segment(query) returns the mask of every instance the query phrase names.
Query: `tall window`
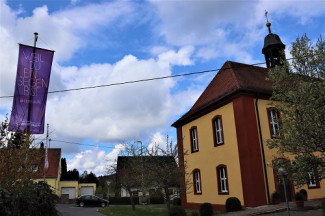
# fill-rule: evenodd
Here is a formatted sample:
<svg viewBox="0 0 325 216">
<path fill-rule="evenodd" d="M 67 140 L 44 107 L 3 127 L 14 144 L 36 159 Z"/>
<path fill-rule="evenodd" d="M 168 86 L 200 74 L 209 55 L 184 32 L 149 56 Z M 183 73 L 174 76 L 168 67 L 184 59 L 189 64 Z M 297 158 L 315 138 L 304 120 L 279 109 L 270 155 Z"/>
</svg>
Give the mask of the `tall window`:
<svg viewBox="0 0 325 216">
<path fill-rule="evenodd" d="M 315 177 L 315 173 L 313 169 L 312 171 L 307 173 L 308 175 L 308 188 L 318 188 L 320 187 L 319 180 L 318 182 L 316 175 Z"/>
<path fill-rule="evenodd" d="M 194 188 L 194 193 L 196 194 L 200 194 L 202 193 L 201 188 L 201 183 L 200 170 L 197 169 L 193 171 Z"/>
<path fill-rule="evenodd" d="M 315 177 L 314 172 L 308 172 L 309 183 L 309 187 L 316 187 L 317 186 L 316 182 L 316 178 Z"/>
<path fill-rule="evenodd" d="M 193 127 L 190 129 L 191 145 L 191 151 L 193 152 L 197 152 L 199 150 L 198 147 L 198 140 L 197 131 L 197 127 Z"/>
<path fill-rule="evenodd" d="M 268 108 L 269 123 L 271 135 L 272 139 L 273 138 L 280 136 L 279 123 L 279 114 L 277 110 L 273 108 L 269 109 Z"/>
<path fill-rule="evenodd" d="M 222 125 L 222 121 L 221 116 L 216 116 L 213 120 L 212 122 L 213 124 L 214 141 L 214 144 L 215 146 L 224 144 L 223 130 Z"/>
<path fill-rule="evenodd" d="M 219 165 L 217 168 L 218 187 L 219 194 L 229 194 L 228 182 L 227 175 L 227 169 L 225 165 Z"/>
</svg>

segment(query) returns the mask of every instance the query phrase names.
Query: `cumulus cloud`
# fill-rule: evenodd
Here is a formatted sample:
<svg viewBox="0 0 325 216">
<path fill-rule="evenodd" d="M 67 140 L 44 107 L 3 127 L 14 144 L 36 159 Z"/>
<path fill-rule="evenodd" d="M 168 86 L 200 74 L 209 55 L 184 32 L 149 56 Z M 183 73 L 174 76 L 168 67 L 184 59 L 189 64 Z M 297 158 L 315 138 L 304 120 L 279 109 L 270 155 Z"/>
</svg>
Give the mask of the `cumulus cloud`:
<svg viewBox="0 0 325 216">
<path fill-rule="evenodd" d="M 277 19 L 285 17 L 296 20 L 295 25 L 312 25 L 313 18 L 322 16 L 323 12 L 324 4 L 323 0 L 318 0 L 310 2 L 302 1 L 270 1 L 266 0 L 252 1 L 206 1 L 203 3 L 200 1 L 158 1 L 152 0 L 151 2 L 157 9 L 157 13 L 161 19 L 160 32 L 165 37 L 167 42 L 172 45 L 181 46 L 189 45 L 198 47 L 196 56 L 205 60 L 215 59 L 221 57 L 251 63 L 258 60 L 254 58 L 251 49 L 257 47 L 257 44 L 261 44 L 258 49 L 262 46 L 261 42 L 267 33 L 264 14 L 265 9 L 269 11 L 269 18 L 280 29 L 280 23 L 277 23 Z M 182 16 L 179 15 L 179 11 L 182 11 Z M 228 44 L 232 44 L 232 47 L 227 47 Z"/>
<path fill-rule="evenodd" d="M 84 138 L 89 137 L 94 137 L 95 141 L 120 141 L 124 139 L 129 139 L 136 138 L 147 135 L 151 132 L 165 127 L 169 127 L 169 121 L 174 114 L 174 109 L 172 96 L 170 91 L 176 83 L 171 79 L 165 79 L 163 80 L 122 85 L 78 91 L 74 91 L 63 94 L 51 95 L 49 96 L 47 112 L 48 120 L 57 133 Z M 185 48 L 178 51 L 169 51 L 165 54 L 161 54 L 157 60 L 151 59 L 140 60 L 130 54 L 114 64 L 97 64 L 87 65 L 80 68 L 74 67 L 61 67 L 60 72 L 61 79 L 64 85 L 67 89 L 79 87 L 95 86 L 99 85 L 144 79 L 171 75 L 171 66 L 176 65 L 191 64 L 190 58 L 191 49 Z M 171 54 L 174 58 L 169 58 Z M 51 86 L 52 89 L 56 88 Z"/>
<path fill-rule="evenodd" d="M 98 176 L 102 175 L 106 175 L 108 170 L 109 169 L 113 166 L 114 166 L 116 159 L 119 153 L 123 150 L 125 146 L 123 144 L 119 144 L 114 146 L 114 148 L 111 152 L 107 153 L 103 150 L 97 147 L 95 147 L 89 150 L 83 151 L 79 153 L 73 154 L 70 159 L 67 159 L 67 169 L 70 170 L 77 169 L 81 175 L 84 171 L 88 171 L 89 174 L 90 170 Z"/>
</svg>

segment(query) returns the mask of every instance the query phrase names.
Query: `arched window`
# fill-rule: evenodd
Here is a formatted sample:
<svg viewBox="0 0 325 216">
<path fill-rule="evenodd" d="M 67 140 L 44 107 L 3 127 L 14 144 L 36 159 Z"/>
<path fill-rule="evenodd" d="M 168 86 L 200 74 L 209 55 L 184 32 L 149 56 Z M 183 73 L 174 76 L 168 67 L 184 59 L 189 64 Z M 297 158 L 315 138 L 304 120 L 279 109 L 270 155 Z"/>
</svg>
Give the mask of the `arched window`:
<svg viewBox="0 0 325 216">
<path fill-rule="evenodd" d="M 199 169 L 195 169 L 193 172 L 193 178 L 194 190 L 194 194 L 202 194 L 201 183 L 201 176 L 200 171 Z"/>
<path fill-rule="evenodd" d="M 280 132 L 279 115 L 279 111 L 277 109 L 273 108 L 269 108 L 267 109 L 268 115 L 269 123 L 271 138 L 276 138 L 280 136 Z"/>
<path fill-rule="evenodd" d="M 197 127 L 195 126 L 193 126 L 190 130 L 191 147 L 191 151 L 192 153 L 195 152 L 199 151 L 198 144 L 198 138 Z"/>
<path fill-rule="evenodd" d="M 224 144 L 223 128 L 222 125 L 222 117 L 219 115 L 215 116 L 212 121 L 213 127 L 213 132 L 214 142 L 214 146 L 216 146 Z"/>
<path fill-rule="evenodd" d="M 229 189 L 228 180 L 227 169 L 226 165 L 220 165 L 216 168 L 217 174 L 218 186 L 218 190 L 219 194 L 229 194 Z"/>
</svg>

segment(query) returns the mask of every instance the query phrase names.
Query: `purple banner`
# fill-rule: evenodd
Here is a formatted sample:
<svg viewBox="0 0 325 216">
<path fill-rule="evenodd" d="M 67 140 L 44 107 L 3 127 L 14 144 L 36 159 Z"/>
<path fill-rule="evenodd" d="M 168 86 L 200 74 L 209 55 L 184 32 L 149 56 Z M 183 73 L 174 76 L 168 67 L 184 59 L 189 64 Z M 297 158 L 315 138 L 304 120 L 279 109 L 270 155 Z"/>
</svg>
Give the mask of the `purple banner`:
<svg viewBox="0 0 325 216">
<path fill-rule="evenodd" d="M 9 126 L 10 131 L 22 132 L 25 131 L 34 134 L 40 134 L 44 133 L 45 112 L 50 75 L 54 51 L 37 48 L 20 44 L 19 51 L 18 65 L 13 104 Z"/>
</svg>

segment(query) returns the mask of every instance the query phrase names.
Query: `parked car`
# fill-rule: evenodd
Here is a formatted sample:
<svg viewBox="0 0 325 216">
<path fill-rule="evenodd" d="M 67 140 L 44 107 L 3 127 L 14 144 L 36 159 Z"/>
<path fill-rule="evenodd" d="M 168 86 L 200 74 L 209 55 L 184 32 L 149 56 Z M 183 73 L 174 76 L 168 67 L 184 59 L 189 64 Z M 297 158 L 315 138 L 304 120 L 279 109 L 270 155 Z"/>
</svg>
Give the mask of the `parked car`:
<svg viewBox="0 0 325 216">
<path fill-rule="evenodd" d="M 76 204 L 81 207 L 88 206 L 99 206 L 104 207 L 108 205 L 109 203 L 109 201 L 98 197 L 94 195 L 82 195 L 76 199 Z"/>
</svg>

